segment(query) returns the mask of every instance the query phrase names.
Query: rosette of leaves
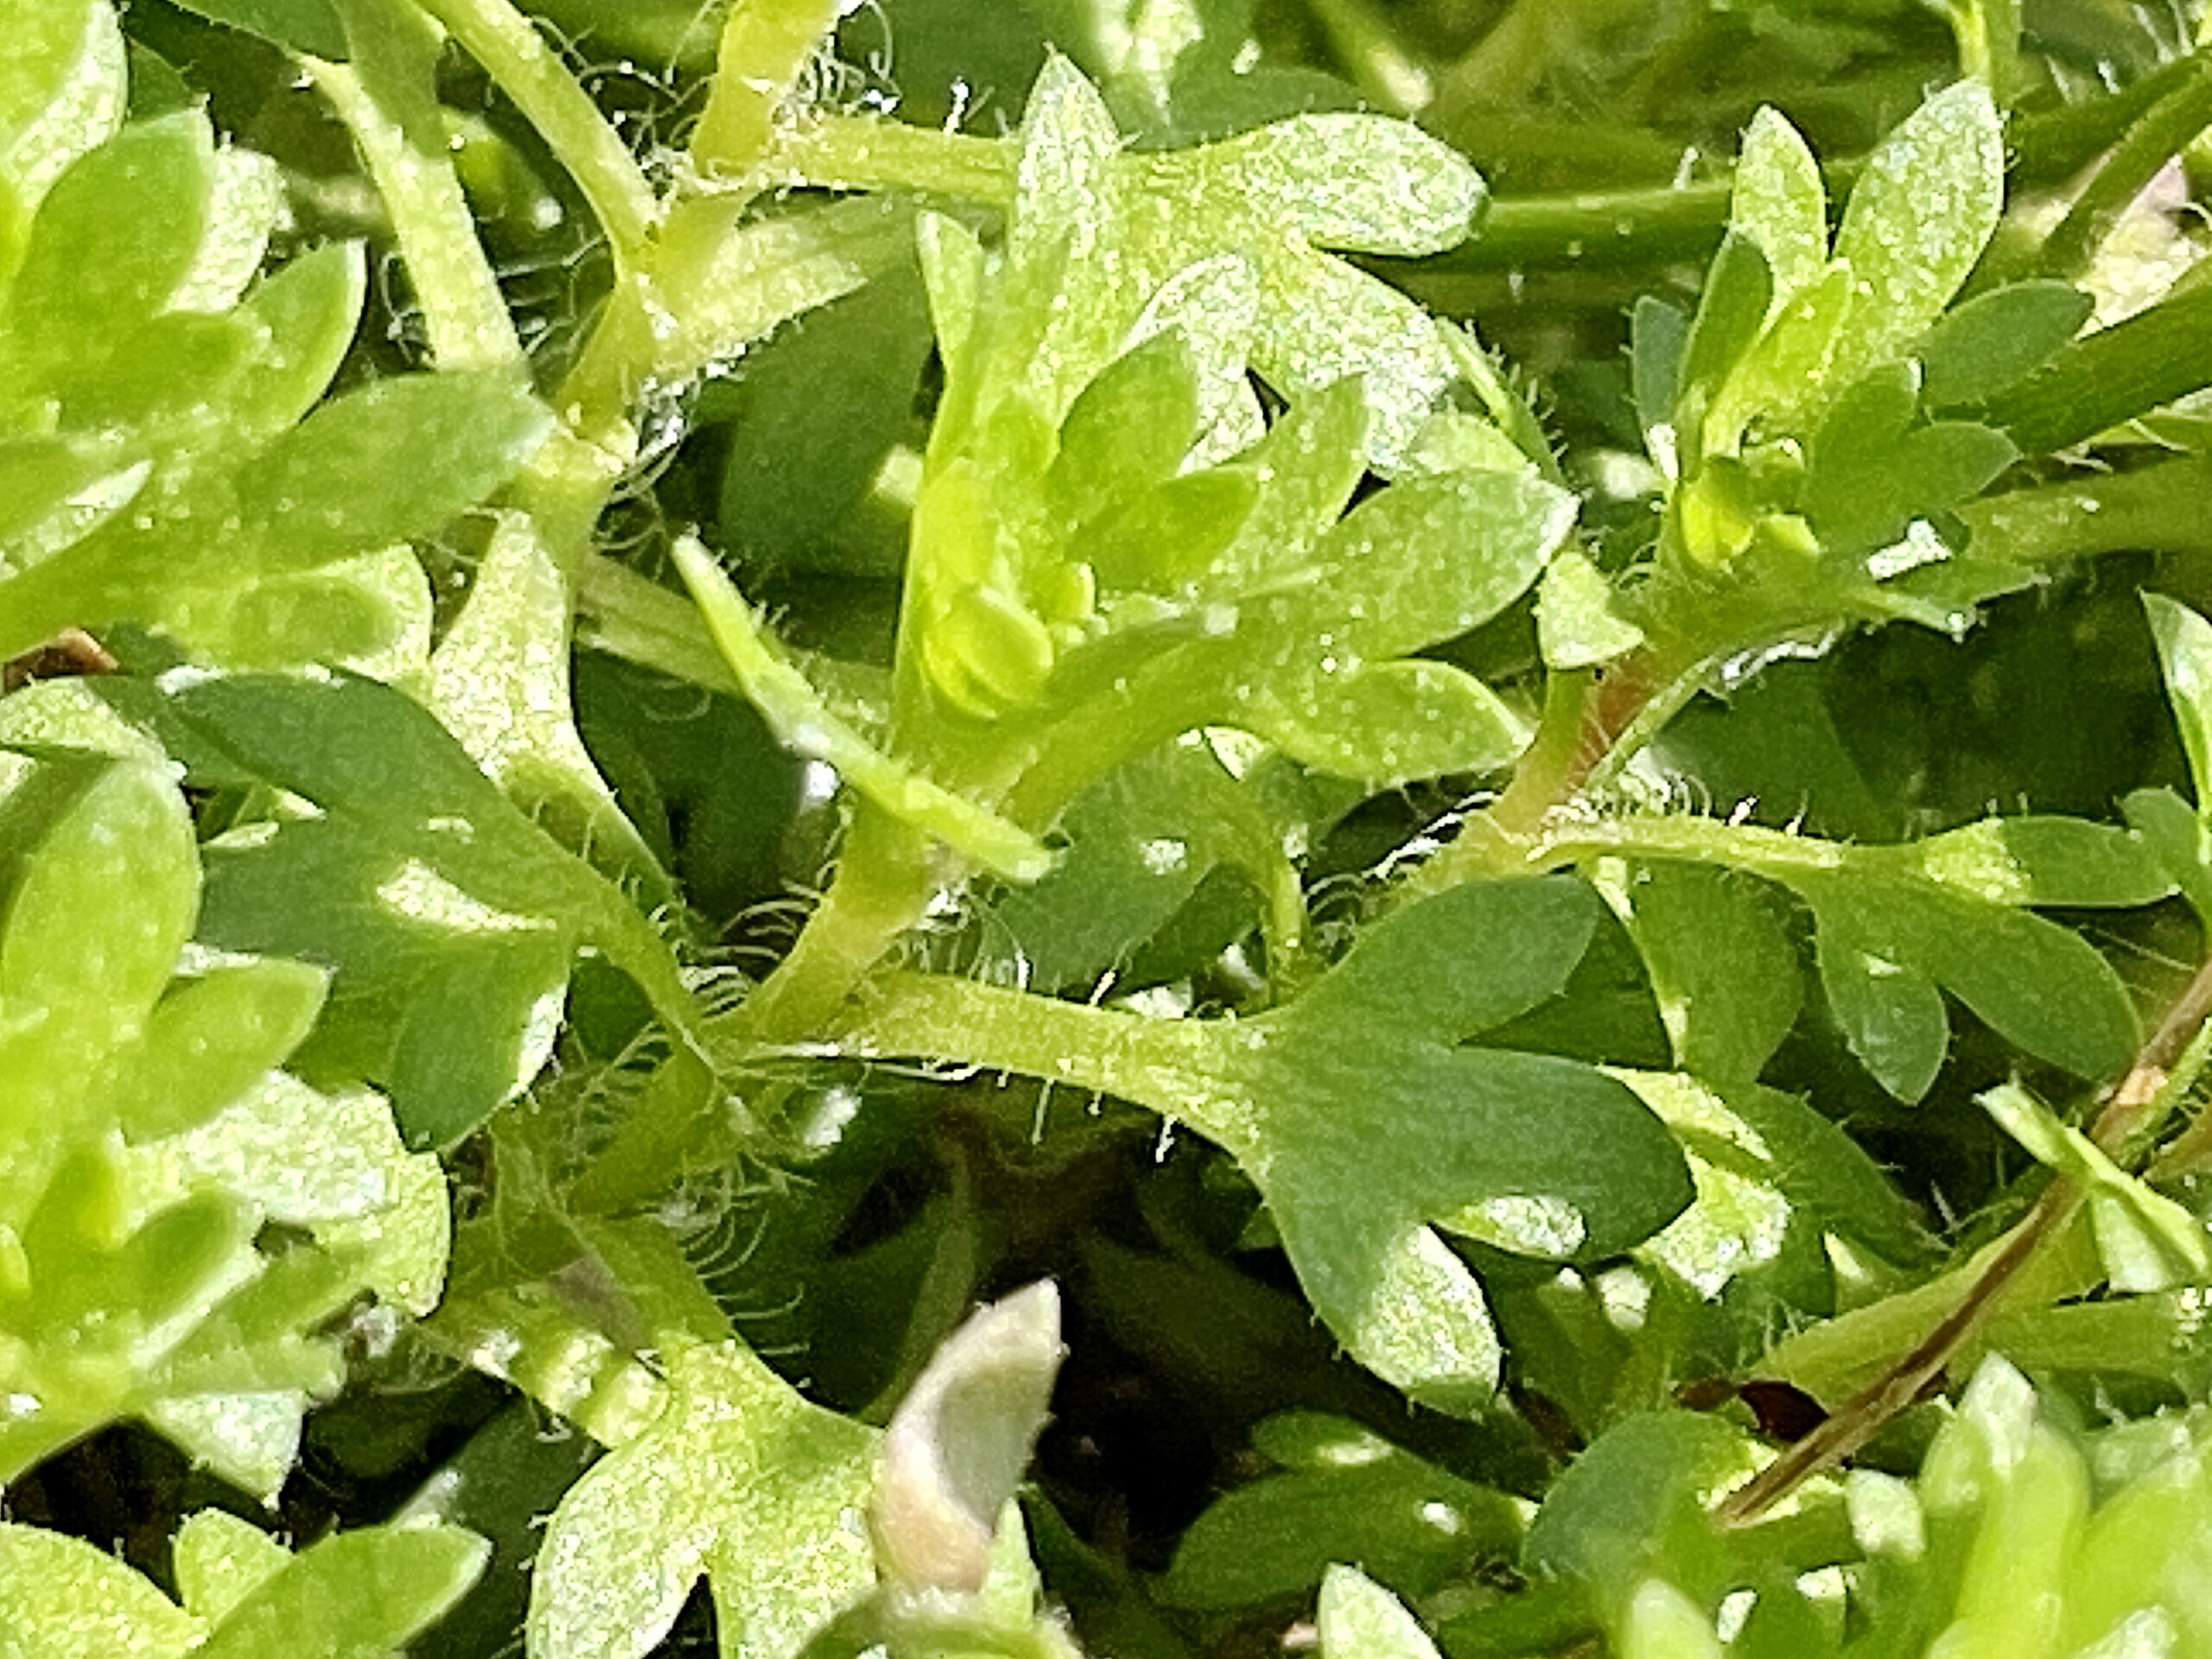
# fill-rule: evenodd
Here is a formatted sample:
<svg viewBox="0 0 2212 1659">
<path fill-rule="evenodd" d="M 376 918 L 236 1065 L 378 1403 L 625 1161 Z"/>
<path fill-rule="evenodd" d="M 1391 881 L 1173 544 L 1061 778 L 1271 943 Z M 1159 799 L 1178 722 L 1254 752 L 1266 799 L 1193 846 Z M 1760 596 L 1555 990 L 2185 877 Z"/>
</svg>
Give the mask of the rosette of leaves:
<svg viewBox="0 0 2212 1659">
<path fill-rule="evenodd" d="M 2030 580 L 1995 536 L 1977 542 L 1964 510 L 2025 453 L 2059 445 L 2005 413 L 2002 401 L 2065 348 L 2090 315 L 2091 299 L 2065 282 L 2037 278 L 1988 288 L 1954 304 L 1996 232 L 2005 194 L 2003 122 L 1984 85 L 1965 79 L 1934 95 L 1866 159 L 1831 239 L 1828 200 L 1819 165 L 1790 124 L 1770 108 L 1751 122 L 1736 171 L 1732 219 L 1694 315 L 1654 297 L 1639 302 L 1633 316 L 1633 401 L 1650 455 L 1664 480 L 1664 515 L 1648 584 L 1624 596 L 1611 594 L 1586 567 L 1561 572 L 1548 595 L 1551 661 L 1578 667 L 1623 654 L 1642 641 L 1677 668 L 1789 638 L 1901 618 L 1955 632 L 1968 626 L 1977 603 Z"/>
<path fill-rule="evenodd" d="M 41 761 L 0 751 L 0 1481 L 111 1420 L 141 1417 L 247 1491 L 272 1497 L 292 1463 L 305 1406 L 344 1380 L 330 1316 L 371 1293 L 397 1310 L 421 1314 L 435 1303 L 444 1270 L 448 1222 L 444 1180 L 434 1160 L 404 1152 L 384 1102 L 359 1090 L 324 1096 L 277 1069 L 314 1023 L 325 995 L 325 974 L 300 962 L 200 953 L 177 975 L 202 899 L 201 865 L 182 796 L 162 765 L 60 751 Z"/>
<path fill-rule="evenodd" d="M 125 51 L 107 0 L 35 0 L 16 16 L 0 111 L 0 658 L 28 651 L 62 628 L 127 620 L 162 627 L 188 646 L 227 661 L 346 660 L 395 666 L 428 639 L 429 594 L 421 570 L 397 543 L 435 530 L 507 479 L 548 429 L 544 413 L 518 381 L 485 374 L 404 375 L 380 379 L 318 408 L 352 341 L 363 302 L 364 259 L 358 245 L 327 245 L 263 275 L 286 204 L 276 168 L 252 152 L 219 143 L 198 108 L 125 124 Z"/>
<path fill-rule="evenodd" d="M 1307 118 L 1192 151 L 1128 157 L 1095 88 L 1063 60 L 1053 60 L 1032 96 L 1004 242 L 990 249 L 959 220 L 925 217 L 919 250 L 946 382 L 918 485 L 890 707 L 877 719 L 838 705 L 805 679 L 696 546 L 677 557 L 737 677 L 791 745 L 832 765 L 874 809 L 924 830 L 1001 876 L 1032 880 L 1050 861 L 1039 836 L 1080 789 L 1131 757 L 1200 725 L 1242 726 L 1300 760 L 1374 785 L 1503 766 L 1526 741 L 1521 717 L 1469 674 L 1416 653 L 1487 620 L 1530 587 L 1568 530 L 1574 507 L 1486 418 L 1440 404 L 1464 360 L 1419 308 L 1313 245 L 1421 252 L 1464 235 L 1481 193 L 1466 164 L 1408 129 L 1372 118 Z M 1288 410 L 1268 424 L 1247 370 L 1288 396 Z M 1371 465 L 1397 480 L 1344 512 Z"/>
</svg>

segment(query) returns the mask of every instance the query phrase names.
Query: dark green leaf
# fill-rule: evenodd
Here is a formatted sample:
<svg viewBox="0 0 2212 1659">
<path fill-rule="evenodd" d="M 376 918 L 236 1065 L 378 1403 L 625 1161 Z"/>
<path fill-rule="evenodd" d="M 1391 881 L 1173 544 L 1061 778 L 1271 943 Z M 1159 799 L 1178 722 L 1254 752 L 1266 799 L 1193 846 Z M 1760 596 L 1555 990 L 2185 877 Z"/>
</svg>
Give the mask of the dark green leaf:
<svg viewBox="0 0 2212 1659">
<path fill-rule="evenodd" d="M 1923 398 L 1929 409 L 1938 410 L 1980 402 L 2007 391 L 2073 340 L 2093 309 L 2092 297 L 2069 284 L 2051 280 L 2021 283 L 1977 296 L 1945 315 L 1910 349 L 1923 367 Z"/>
<path fill-rule="evenodd" d="M 1312 1592 L 1332 1562 L 1357 1560 L 1378 1581 L 1405 1597 L 1425 1596 L 1484 1560 L 1516 1554 L 1522 1528 L 1509 1498 L 1465 1482 L 1344 1420 L 1305 1415 L 1273 1418 L 1255 1430 L 1255 1442 L 1286 1469 L 1232 1491 L 1210 1506 L 1184 1534 L 1161 1590 L 1173 1605 L 1208 1611 L 1263 1605 Z"/>
</svg>

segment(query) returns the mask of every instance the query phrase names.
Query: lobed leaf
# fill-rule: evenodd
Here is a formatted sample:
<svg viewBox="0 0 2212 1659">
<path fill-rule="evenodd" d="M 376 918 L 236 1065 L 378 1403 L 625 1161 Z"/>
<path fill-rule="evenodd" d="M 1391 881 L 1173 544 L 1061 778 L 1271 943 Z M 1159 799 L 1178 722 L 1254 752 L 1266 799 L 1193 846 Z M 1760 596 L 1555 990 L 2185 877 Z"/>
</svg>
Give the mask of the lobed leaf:
<svg viewBox="0 0 2212 1659">
<path fill-rule="evenodd" d="M 527 1633 L 533 1659 L 643 1659 L 672 1625 L 696 1579 L 707 1575 L 715 1594 L 723 1650 L 739 1659 L 791 1659 L 828 1619 L 859 1597 L 871 1584 L 870 1551 L 861 1518 L 872 1483 L 876 1433 L 805 1402 L 738 1344 L 713 1348 L 688 1347 L 669 1357 L 670 1402 L 645 1434 L 607 1456 L 571 1489 L 550 1518 L 534 1578 Z"/>
</svg>

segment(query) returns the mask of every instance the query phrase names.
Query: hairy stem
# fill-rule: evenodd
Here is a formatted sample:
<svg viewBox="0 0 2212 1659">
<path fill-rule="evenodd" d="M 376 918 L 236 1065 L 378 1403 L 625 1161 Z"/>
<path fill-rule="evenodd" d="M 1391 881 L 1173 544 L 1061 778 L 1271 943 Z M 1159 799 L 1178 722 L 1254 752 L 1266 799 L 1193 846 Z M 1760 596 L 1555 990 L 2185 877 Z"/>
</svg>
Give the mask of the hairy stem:
<svg viewBox="0 0 2212 1659">
<path fill-rule="evenodd" d="M 1223 1080 L 1222 1047 L 1239 1032 L 1230 1022 L 1151 1018 L 944 976 L 893 972 L 880 976 L 834 1036 L 844 1052 L 868 1058 L 927 1057 L 950 1059 L 1116 1096 L 1187 1125 L 1236 1154 L 1256 1145 L 1250 1104 Z"/>
<path fill-rule="evenodd" d="M 740 0 L 729 9 L 719 45 L 717 62 L 706 106 L 690 139 L 691 161 L 702 175 L 739 179 L 753 174 L 771 150 L 779 115 L 804 70 L 844 10 L 839 0 Z"/>
<path fill-rule="evenodd" d="M 868 973 L 926 913 L 939 879 L 926 836 L 863 800 L 855 803 L 835 877 L 789 953 L 734 1013 L 716 1022 L 716 1036 L 747 1046 L 795 1043 L 809 1039 L 830 1025 Z"/>
<path fill-rule="evenodd" d="M 1600 671 L 1555 671 L 1548 677 L 1545 709 L 1535 737 L 1502 795 L 1471 818 L 1449 846 L 1409 874 L 1398 895 L 1404 900 L 1427 896 L 1471 880 L 1525 868 L 1530 861 L 1531 842 L 1547 819 L 1622 766 L 1696 689 L 1696 672 L 1672 671 L 1640 651 Z"/>
<path fill-rule="evenodd" d="M 769 164 L 779 182 L 830 188 L 894 190 L 995 206 L 1010 204 L 1014 192 L 1018 151 L 1011 143 L 911 125 L 879 118 L 829 115 L 813 118 L 785 139 Z"/>
<path fill-rule="evenodd" d="M 622 140 L 533 22 L 506 0 L 418 0 L 487 72 L 533 127 L 575 182 L 613 247 L 619 266 L 635 260 L 650 234 L 656 211 L 655 194 Z"/>
<path fill-rule="evenodd" d="M 351 133 L 384 203 L 426 327 L 432 359 L 443 368 L 521 372 L 525 359 L 455 174 L 439 111 L 425 79 L 418 88 L 404 59 L 405 41 L 393 41 L 393 52 L 364 52 L 352 65 L 302 60 L 310 79 Z"/>
</svg>

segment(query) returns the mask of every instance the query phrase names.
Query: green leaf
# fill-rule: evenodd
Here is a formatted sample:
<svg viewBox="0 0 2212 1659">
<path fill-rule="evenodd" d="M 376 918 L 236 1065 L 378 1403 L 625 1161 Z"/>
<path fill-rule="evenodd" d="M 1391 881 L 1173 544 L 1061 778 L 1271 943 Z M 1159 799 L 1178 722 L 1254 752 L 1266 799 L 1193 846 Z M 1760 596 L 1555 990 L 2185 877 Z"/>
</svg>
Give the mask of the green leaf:
<svg viewBox="0 0 2212 1659">
<path fill-rule="evenodd" d="M 249 773 L 315 803 L 321 816 L 255 827 L 211 847 L 206 938 L 226 948 L 319 962 L 334 969 L 331 1006 L 316 1036 L 317 1063 L 386 1084 L 406 1134 L 417 1144 L 456 1139 L 511 1096 L 543 1063 L 573 953 L 588 944 L 639 986 L 669 1030 L 687 1033 L 696 1015 L 666 943 L 621 892 L 518 811 L 428 712 L 397 691 L 365 679 L 242 676 L 188 680 L 173 687 L 168 706 L 205 742 Z"/>
<path fill-rule="evenodd" d="M 1216 1499 L 1184 1533 L 1160 1590 L 1169 1605 L 1206 1611 L 1286 1602 L 1314 1590 L 1332 1561 L 1358 1560 L 1373 1577 L 1402 1596 L 1427 1595 L 1488 1560 L 1516 1554 L 1522 1525 L 1510 1501 L 1502 1493 L 1466 1482 L 1344 1420 L 1303 1414 L 1269 1419 L 1254 1433 L 1256 1446 L 1284 1467 Z"/>
<path fill-rule="evenodd" d="M 180 1659 L 188 1652 L 219 1659 L 379 1659 L 433 1624 L 478 1576 L 485 1559 L 482 1541 L 459 1529 L 435 1525 L 362 1529 L 335 1535 L 295 1557 L 228 1516 L 204 1510 L 187 1522 L 177 1541 L 179 1575 L 186 1586 L 188 1611 L 181 1610 L 134 1570 L 76 1539 L 26 1526 L 0 1525 L 0 1604 L 8 1659 Z"/>
<path fill-rule="evenodd" d="M 1542 658 L 1548 669 L 1569 670 L 1599 666 L 1632 650 L 1643 642 L 1643 632 L 1626 616 L 1613 586 L 1587 556 L 1569 547 L 1551 560 L 1541 582 L 1535 610 Z"/>
<path fill-rule="evenodd" d="M 876 747 L 830 707 L 799 671 L 778 653 L 744 600 L 703 547 L 687 540 L 677 543 L 675 558 L 734 676 L 781 739 L 796 752 L 832 765 L 858 791 L 895 817 L 926 831 L 990 869 L 1015 880 L 1035 880 L 1052 868 L 1052 855 L 1033 836 L 991 810 L 942 786 Z"/>
<path fill-rule="evenodd" d="M 393 376 L 378 380 L 321 407 L 261 452 L 240 479 L 240 501 L 249 528 L 272 562 L 293 568 L 429 534 L 505 483 L 550 430 L 548 412 L 530 393 L 502 374 L 470 372 Z"/>
<path fill-rule="evenodd" d="M 283 1568 L 289 1558 L 287 1549 L 257 1528 L 222 1510 L 202 1510 L 187 1517 L 173 1541 L 173 1560 L 178 1589 L 186 1608 L 198 1618 L 219 1623 L 244 1599 Z"/>
<path fill-rule="evenodd" d="M 1110 589 L 1167 591 L 1201 577 L 1237 535 L 1257 496 L 1258 480 L 1242 468 L 1219 467 L 1168 478 L 1094 518 L 1071 541 L 1071 552 L 1092 568 L 1102 585 Z"/>
<path fill-rule="evenodd" d="M 1978 295 L 1945 315 L 1913 346 L 1912 354 L 1922 365 L 1923 402 L 1932 410 L 1978 403 L 2012 388 L 2071 341 L 2093 310 L 2092 298 L 2067 283 L 2031 280 Z"/>
<path fill-rule="evenodd" d="M 185 9 L 216 22 L 238 29 L 283 48 L 332 60 L 345 60 L 350 54 L 346 34 L 331 0 L 184 0 Z"/>
<path fill-rule="evenodd" d="M 2145 594 L 2144 603 L 2160 659 L 2162 671 L 2186 753 L 2201 817 L 2212 812 L 2212 624 L 2194 610 L 2162 594 Z"/>
<path fill-rule="evenodd" d="M 273 436 L 302 418 L 328 386 L 353 339 L 365 295 L 367 260 L 359 242 L 328 243 L 295 258 L 251 289 L 240 310 L 266 331 L 267 346 L 246 368 L 236 388 L 230 418 L 234 429 L 257 437 Z"/>
<path fill-rule="evenodd" d="M 1512 1020 L 1560 991 L 1587 949 L 1600 912 L 1590 890 L 1569 880 L 1466 885 L 1391 914 L 1363 931 L 1351 951 L 1296 1003 L 1296 1019 L 1318 1029 L 1380 1027 L 1444 1044 L 1459 1043 Z"/>
<path fill-rule="evenodd" d="M 525 514 L 499 512 L 461 611 L 429 661 L 428 705 L 475 761 L 521 808 L 543 821 L 569 845 L 620 874 L 634 874 L 663 902 L 672 902 L 675 893 L 637 831 L 622 813 L 576 730 L 569 676 L 570 594 L 534 524 Z"/>
<path fill-rule="evenodd" d="M 195 111 L 131 126 L 78 160 L 46 193 L 8 295 L 7 330 L 0 346 L 37 372 L 49 372 L 128 334 L 168 305 L 194 268 L 208 231 L 215 177 L 214 154 L 207 118 Z"/>
<path fill-rule="evenodd" d="M 199 977 L 176 982 L 155 1008 L 141 1040 L 117 1068 L 118 1116 L 126 1135 L 136 1141 L 190 1129 L 258 1082 L 301 1043 L 322 1006 L 327 976 L 307 963 L 267 961 L 220 966 Z"/>
<path fill-rule="evenodd" d="M 2009 1042 L 2091 1080 L 2114 1077 L 2126 1067 L 2138 1041 L 2136 1018 L 2124 988 L 2105 959 L 2076 934 L 2042 918 L 1919 884 L 1898 884 L 1838 874 L 1792 880 L 1815 914 L 1823 983 L 1853 1048 L 1892 1094 L 1909 1102 L 1923 1095 L 1942 1060 L 1948 1028 L 1936 988 L 1948 989 Z"/>
<path fill-rule="evenodd" d="M 1332 1566 L 1323 1583 L 1317 1619 L 1319 1651 L 1325 1659 L 1437 1659 L 1437 1648 L 1413 1616 L 1391 1594 L 1353 1567 Z"/>
<path fill-rule="evenodd" d="M 1529 1533 L 1522 1562 L 1525 1571 L 1578 1580 L 1608 1619 L 1624 1615 L 1635 1586 L 1655 1575 L 1692 1585 L 1709 1581 L 1719 1567 L 1716 1533 L 1701 1497 L 1751 1466 L 1751 1450 L 1740 1431 L 1715 1418 L 1670 1411 L 1630 1416 L 1590 1446 L 1553 1485 Z"/>
<path fill-rule="evenodd" d="M 1819 277 L 1829 262 L 1826 192 L 1817 164 L 1801 135 L 1778 111 L 1764 106 L 1755 114 L 1745 134 L 1735 171 L 1730 228 L 1758 247 L 1772 278 L 1777 308 Z"/>
<path fill-rule="evenodd" d="M 1695 396 L 1709 404 L 1763 330 L 1774 296 L 1774 283 L 1760 245 L 1748 238 L 1732 233 L 1723 243 L 1708 271 L 1700 300 L 1682 346 L 1675 404 L 1687 412 L 1696 411 Z"/>
<path fill-rule="evenodd" d="M 1119 969 L 1179 912 L 1211 874 L 1227 864 L 1262 892 L 1280 893 L 1296 879 L 1282 848 L 1313 834 L 1319 812 L 1313 791 L 1291 788 L 1282 775 L 1234 778 L 1211 747 L 1196 738 L 1166 745 L 1117 769 L 1070 804 L 1058 826 L 1069 845 L 1059 863 L 1038 883 L 1011 889 L 995 900 L 982 944 L 989 959 L 1034 989 L 1090 988 L 1106 971 Z"/>
<path fill-rule="evenodd" d="M 1527 474 L 1477 473 L 1417 480 L 1392 486 L 1365 501 L 1321 540 L 1298 585 L 1262 594 L 1237 607 L 1231 632 L 1220 648 L 1229 708 L 1249 711 L 1264 732 L 1270 706 L 1282 707 L 1310 725 L 1324 725 L 1338 696 L 1331 682 L 1456 636 L 1489 620 L 1533 584 L 1570 528 L 1575 504 L 1565 493 Z M 1495 713 L 1485 723 L 1491 731 L 1510 730 Z"/>
<path fill-rule="evenodd" d="M 1630 929 L 1648 966 L 1680 1066 L 1715 1082 L 1753 1081 L 1794 1027 L 1802 1001 L 1802 982 L 1796 952 L 1764 889 L 1724 869 L 1661 862 L 1637 867 L 1626 889 Z"/>
<path fill-rule="evenodd" d="M 821 1625 L 871 1587 L 871 1550 L 859 1520 L 871 1491 L 877 1433 L 806 1402 L 738 1344 L 684 1347 L 668 1356 L 670 1402 L 644 1435 L 611 1453 L 572 1488 L 550 1518 L 534 1578 L 527 1635 L 534 1659 L 643 1659 L 672 1625 L 696 1580 L 706 1574 L 715 1594 L 723 1651 L 737 1659 L 792 1659 Z"/>
<path fill-rule="evenodd" d="M 1985 85 L 1965 79 L 1933 96 L 1886 137 L 1870 157 L 1850 195 L 1834 250 L 1851 267 L 1859 292 L 1842 334 L 1834 373 L 1844 383 L 1897 353 L 1931 323 L 1963 284 L 1993 232 L 2004 201 L 2003 124 Z"/>
<path fill-rule="evenodd" d="M 208 1659 L 380 1659 L 431 1625 L 464 1594 L 482 1572 L 488 1550 L 481 1539 L 457 1529 L 434 1524 L 354 1529 L 327 1538 L 293 1558 L 238 1604 L 196 1653 Z"/>
<path fill-rule="evenodd" d="M 192 928 L 200 898 L 199 866 L 184 801 L 161 771 L 143 762 L 54 763 L 20 774 L 0 804 L 0 1227 L 19 1227 L 71 1145 L 101 1135 L 113 1122 L 113 1106 L 84 1084 L 144 1029 Z M 56 949 L 57 940 L 84 941 L 95 948 Z"/>
<path fill-rule="evenodd" d="M 1899 363 L 1876 371 L 1840 396 L 1827 416 L 1813 445 L 1811 471 L 1803 491 L 1802 510 L 1826 548 L 1846 554 L 1880 548 L 1904 535 L 1911 520 L 1947 512 L 1981 491 L 2018 457 L 2010 440 L 1991 428 L 1959 421 L 1912 427 L 1918 378 L 1910 365 Z"/>
<path fill-rule="evenodd" d="M 1017 268 L 1065 244 L 1067 298 L 1046 335 L 1033 302 L 1017 302 L 1006 320 L 1005 363 L 1031 369 L 1032 397 L 1057 416 L 1076 391 L 1120 351 L 1139 307 L 1175 272 L 1225 253 L 1251 264 L 1260 299 L 1252 365 L 1294 401 L 1350 374 L 1362 375 L 1376 421 L 1369 435 L 1372 455 L 1388 467 L 1402 452 L 1437 396 L 1458 378 L 1455 361 L 1433 326 L 1403 296 L 1318 248 L 1412 256 L 1435 251 L 1465 237 L 1484 197 L 1481 179 L 1459 156 L 1405 124 L 1364 115 L 1300 116 L 1206 148 L 1116 155 L 1116 134 L 1096 92 L 1065 59 L 1052 60 L 1033 90 L 1023 131 L 1039 160 L 1026 162 L 1009 253 Z M 1039 275 L 1037 293 L 1048 296 L 1062 278 Z M 1085 262 L 1095 241 L 1115 257 Z"/>
<path fill-rule="evenodd" d="M 1468 1410 L 1493 1387 L 1498 1350 L 1479 1287 L 1435 1229 L 1467 1234 L 1506 1249 L 1560 1260 L 1607 1254 L 1647 1236 L 1676 1215 L 1690 1197 L 1680 1154 L 1662 1126 L 1620 1085 L 1576 1063 L 1509 1051 L 1452 1048 L 1452 1042 L 1510 1019 L 1562 988 L 1586 942 L 1596 912 L 1586 890 L 1551 880 L 1465 887 L 1401 912 L 1370 931 L 1334 972 L 1268 1022 L 1264 1039 L 1230 1059 L 1258 1114 L 1229 1144 L 1259 1182 L 1309 1299 L 1356 1357 L 1411 1395 L 1445 1409 Z M 1347 1031 L 1364 1033 L 1356 1058 L 1343 1042 Z"/>
<path fill-rule="evenodd" d="M 2044 1165 L 2076 1179 L 2088 1189 L 2091 1221 L 2113 1289 L 2124 1293 L 2150 1293 L 2202 1282 L 2212 1274 L 2212 1248 L 2202 1223 L 2188 1211 L 2120 1170 L 2086 1135 L 2060 1121 L 2050 1108 L 2017 1084 L 2007 1084 L 1978 1096 L 1976 1099 L 2005 1131 Z"/>
<path fill-rule="evenodd" d="M 1473 677 L 1446 663 L 1412 658 L 1360 665 L 1346 673 L 1320 675 L 1293 700 L 1254 696 L 1244 702 L 1242 718 L 1292 758 L 1319 769 L 1380 789 L 1451 773 L 1490 773 L 1506 767 L 1526 747 L 1532 731 L 1527 721 Z"/>
<path fill-rule="evenodd" d="M 1115 360 L 1076 397 L 1061 426 L 1059 448 L 1046 485 L 1056 503 L 1071 521 L 1080 523 L 1108 505 L 1170 477 L 1198 433 L 1198 371 L 1188 339 L 1179 328 L 1160 330 Z"/>
<path fill-rule="evenodd" d="M 16 9 L 11 18 L 10 49 L 0 65 L 0 270 L 9 266 L 16 219 L 28 219 L 54 181 L 79 157 L 109 138 L 121 120 L 126 96 L 124 38 L 108 0 L 35 0 Z"/>
<path fill-rule="evenodd" d="M 0 1522 L 0 1630 L 5 1630 L 7 1659 L 179 1659 L 198 1640 L 203 1626 L 165 1598 L 152 1583 L 115 1558 L 76 1538 L 26 1525 Z"/>
</svg>

